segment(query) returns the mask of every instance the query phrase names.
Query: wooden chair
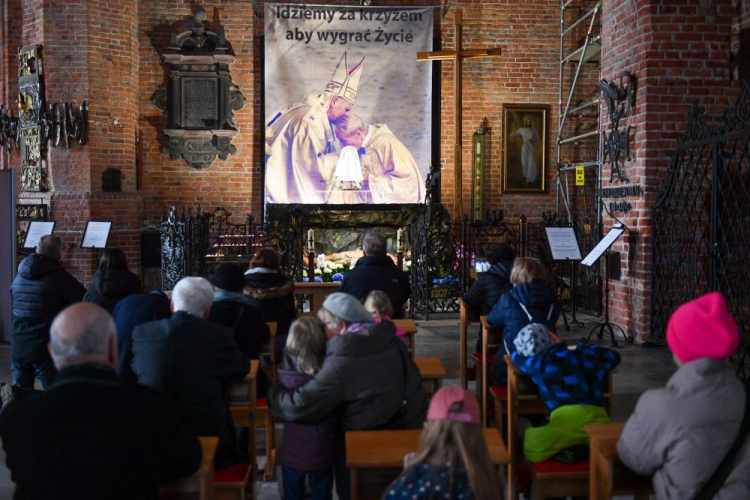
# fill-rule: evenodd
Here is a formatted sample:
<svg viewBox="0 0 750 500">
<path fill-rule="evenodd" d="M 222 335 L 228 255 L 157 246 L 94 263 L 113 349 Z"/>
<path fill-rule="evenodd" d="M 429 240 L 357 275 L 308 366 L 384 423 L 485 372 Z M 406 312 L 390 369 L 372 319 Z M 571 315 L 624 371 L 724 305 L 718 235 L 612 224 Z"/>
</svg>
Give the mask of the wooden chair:
<svg viewBox="0 0 750 500">
<path fill-rule="evenodd" d="M 467 355 L 468 329 L 470 324 L 475 323 L 479 321 L 479 312 L 467 305 L 463 298 L 459 297 L 458 300 L 460 308 L 460 332 L 459 346 L 460 352 L 459 356 L 460 362 L 460 384 L 464 389 L 468 388 L 467 365 Z"/>
<path fill-rule="evenodd" d="M 269 329 L 270 336 L 268 350 L 260 353 L 260 357 L 266 357 L 269 361 L 268 365 L 261 366 L 261 368 L 268 376 L 272 382 L 276 382 L 278 377 L 277 369 L 276 348 L 277 322 L 265 322 Z"/>
<path fill-rule="evenodd" d="M 517 433 L 519 415 L 547 414 L 549 411 L 539 394 L 535 384 L 512 363 L 510 356 L 506 354 L 505 358 L 508 368 L 508 393 L 507 397 L 508 419 L 508 449 L 509 459 L 507 479 L 509 500 L 518 499 L 517 471 L 522 457 L 522 453 Z M 549 460 L 542 462 L 527 462 L 531 470 L 535 490 L 532 498 L 544 499 L 549 497 L 586 496 L 589 490 L 589 461 L 572 464 Z M 608 412 L 611 405 L 612 370 L 610 371 L 604 390 L 605 406 Z"/>
<path fill-rule="evenodd" d="M 504 402 L 503 388 L 497 387 L 493 390 L 489 385 L 489 369 L 495 358 L 495 354 L 489 354 L 490 349 L 498 349 L 500 344 L 491 342 L 491 335 L 494 329 L 487 323 L 486 316 L 480 316 L 480 321 L 482 325 L 482 349 L 481 353 L 472 354 L 472 358 L 475 362 L 477 374 L 476 387 L 476 394 L 482 413 L 482 425 L 486 427 L 488 422 L 488 393 L 492 393 L 494 398 L 495 392 L 500 400 Z M 502 414 L 502 405 L 500 405 L 501 411 L 497 413 L 499 422 Z"/>
<path fill-rule="evenodd" d="M 614 496 L 632 495 L 637 500 L 646 500 L 653 491 L 652 481 L 650 477 L 641 476 L 624 466 L 617 458 L 616 444 L 622 432 L 624 424 L 620 423 L 612 423 L 610 424 L 589 424 L 584 428 L 590 440 L 589 498 L 595 500 L 610 500 Z"/>
<path fill-rule="evenodd" d="M 189 499 L 194 500 L 214 500 L 214 461 L 219 439 L 218 437 L 199 437 L 202 450 L 202 459 L 198 469 L 192 475 L 169 484 L 160 486 L 159 491 L 159 500 L 185 500 Z"/>
</svg>

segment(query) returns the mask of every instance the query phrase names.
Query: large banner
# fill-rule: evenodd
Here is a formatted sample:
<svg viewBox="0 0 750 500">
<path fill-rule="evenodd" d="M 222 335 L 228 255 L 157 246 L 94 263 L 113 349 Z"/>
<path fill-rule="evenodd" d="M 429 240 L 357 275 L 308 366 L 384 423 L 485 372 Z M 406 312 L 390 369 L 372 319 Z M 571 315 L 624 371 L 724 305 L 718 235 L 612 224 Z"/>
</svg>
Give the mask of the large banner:
<svg viewBox="0 0 750 500">
<path fill-rule="evenodd" d="M 416 62 L 417 51 L 431 51 L 433 36 L 433 8 L 358 7 L 278 4 L 266 3 L 265 8 L 265 89 L 266 142 L 265 197 L 267 203 L 347 204 L 356 203 L 422 203 L 425 197 L 425 179 L 431 164 L 431 117 L 432 62 Z"/>
</svg>

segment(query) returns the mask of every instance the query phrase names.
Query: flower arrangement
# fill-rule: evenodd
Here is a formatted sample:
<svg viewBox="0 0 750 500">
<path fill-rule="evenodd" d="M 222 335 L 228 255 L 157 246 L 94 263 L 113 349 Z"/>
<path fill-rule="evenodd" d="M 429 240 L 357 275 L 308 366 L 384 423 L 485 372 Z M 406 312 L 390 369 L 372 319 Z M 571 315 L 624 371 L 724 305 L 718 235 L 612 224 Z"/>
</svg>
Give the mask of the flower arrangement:
<svg viewBox="0 0 750 500">
<path fill-rule="evenodd" d="M 318 262 L 314 272 L 315 273 L 314 280 L 316 282 L 342 282 L 344 275 L 350 268 L 350 263 L 341 261 L 333 261 L 325 260 L 325 255 L 318 255 Z M 306 268 L 303 272 L 303 282 L 309 282 L 309 279 Z"/>
</svg>

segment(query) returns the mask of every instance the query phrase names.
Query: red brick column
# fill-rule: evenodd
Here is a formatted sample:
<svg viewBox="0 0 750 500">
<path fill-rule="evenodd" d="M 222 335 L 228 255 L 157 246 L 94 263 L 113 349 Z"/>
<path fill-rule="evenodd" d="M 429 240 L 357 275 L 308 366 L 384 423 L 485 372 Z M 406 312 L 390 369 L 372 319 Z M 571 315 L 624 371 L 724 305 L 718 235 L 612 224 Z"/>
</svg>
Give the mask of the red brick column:
<svg viewBox="0 0 750 500">
<path fill-rule="evenodd" d="M 612 320 L 642 341 L 649 334 L 652 278 L 651 260 L 652 246 L 651 211 L 664 178 L 680 132 L 684 127 L 690 107 L 697 101 L 711 112 L 721 111 L 734 93 L 728 68 L 733 10 L 731 0 L 689 0 L 667 3 L 657 0 L 635 0 L 626 2 L 611 0 L 603 0 L 603 47 L 602 76 L 609 81 L 616 81 L 623 70 L 634 72 L 638 79 L 638 95 L 634 113 L 620 121 L 621 132 L 631 124 L 632 161 L 625 162 L 624 174 L 628 182 L 609 182 L 610 170 L 606 164 L 603 170 L 603 186 L 637 185 L 641 187 L 642 196 L 625 198 L 633 207 L 628 214 L 614 214 L 631 229 L 613 249 L 622 253 L 622 280 L 612 282 L 610 301 Z M 605 232 L 613 225 L 614 219 L 604 214 Z M 610 124 L 605 114 L 604 128 L 609 134 Z"/>
</svg>

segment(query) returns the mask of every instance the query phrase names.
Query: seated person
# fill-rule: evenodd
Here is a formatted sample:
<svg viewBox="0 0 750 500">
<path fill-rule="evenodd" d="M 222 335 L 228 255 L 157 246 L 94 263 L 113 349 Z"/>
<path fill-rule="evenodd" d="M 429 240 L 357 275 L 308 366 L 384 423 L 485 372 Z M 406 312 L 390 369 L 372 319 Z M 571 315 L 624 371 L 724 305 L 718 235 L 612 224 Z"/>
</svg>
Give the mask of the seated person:
<svg viewBox="0 0 750 500">
<path fill-rule="evenodd" d="M 170 300 L 162 291 L 153 291 L 146 294 L 133 294 L 121 299 L 116 303 L 112 313 L 113 318 L 116 324 L 119 350 L 118 375 L 123 384 L 137 384 L 137 378 L 133 372 L 131 365 L 133 357 L 132 346 L 132 332 L 139 325 L 146 322 L 169 318 L 172 313 L 170 307 Z"/>
<path fill-rule="evenodd" d="M 121 249 L 105 249 L 100 259 L 98 269 L 93 277 L 91 285 L 83 297 L 83 301 L 95 303 L 111 312 L 117 301 L 129 295 L 143 293 L 143 289 L 139 277 L 128 270 L 127 257 Z"/>
<path fill-rule="evenodd" d="M 237 263 L 222 263 L 216 267 L 213 277 L 213 283 L 216 288 L 208 320 L 223 326 L 232 328 L 234 332 L 234 339 L 240 350 L 250 359 L 259 359 L 263 347 L 268 345 L 270 338 L 269 326 L 263 321 L 263 311 L 258 307 L 253 305 L 250 301 L 242 292 L 245 286 L 245 281 L 242 268 Z M 256 381 L 257 397 L 264 397 L 270 383 L 265 373 L 259 370 Z"/>
<path fill-rule="evenodd" d="M 272 385 L 268 393 L 268 405 L 273 416 L 288 421 L 304 423 L 319 422 L 333 411 L 338 409 L 340 419 L 339 452 L 337 456 L 337 492 L 340 498 L 349 498 L 348 472 L 343 451 L 343 432 L 352 430 L 420 428 L 428 406 L 422 387 L 422 377 L 403 343 L 396 337 L 394 323 L 387 321 L 376 324 L 371 315 L 355 297 L 342 293 L 333 293 L 326 298 L 319 312 L 319 318 L 325 325 L 328 340 L 326 357 L 322 368 L 308 383 L 291 390 L 279 384 Z"/>
<path fill-rule="evenodd" d="M 384 321 L 391 321 L 391 317 L 393 308 L 389 298 L 384 292 L 377 290 L 373 290 L 369 294 L 364 302 L 365 309 L 372 314 L 375 321 L 377 323 Z M 398 326 L 395 326 L 396 335 L 400 340 L 405 341 L 406 335 L 406 331 Z"/>
<path fill-rule="evenodd" d="M 363 257 L 357 260 L 356 266 L 348 271 L 345 275 L 340 288 L 340 292 L 352 295 L 362 302 L 366 299 L 369 293 L 374 290 L 380 290 L 386 293 L 393 305 L 393 318 L 402 318 L 404 306 L 409 298 L 411 290 L 408 276 L 403 270 L 399 269 L 387 255 L 387 244 L 384 236 L 378 232 L 370 231 L 363 237 Z"/>
<path fill-rule="evenodd" d="M 249 270 L 244 273 L 246 284 L 244 293 L 250 300 L 251 305 L 259 307 L 263 313 L 263 322 L 277 322 L 276 352 L 281 353 L 284 348 L 289 327 L 296 317 L 297 313 L 294 294 L 294 283 L 281 272 L 281 257 L 275 248 L 267 246 L 257 251 L 253 256 Z"/>
<path fill-rule="evenodd" d="M 171 318 L 142 324 L 133 331 L 133 371 L 138 378 L 138 383 L 163 392 L 175 407 L 183 424 L 197 436 L 219 436 L 219 445 L 216 453 L 215 466 L 218 470 L 239 463 L 239 451 L 236 445 L 232 421 L 225 395 L 226 386 L 231 383 L 242 381 L 249 372 L 250 361 L 239 349 L 234 340 L 234 331 L 206 320 L 213 301 L 213 287 L 205 278 L 187 277 L 179 281 L 173 290 L 171 306 L 174 312 Z"/>
<path fill-rule="evenodd" d="M 487 321 L 493 328 L 502 328 L 503 340 L 488 374 L 492 384 L 503 386 L 507 383 L 507 369 L 503 355 L 507 353 L 511 354 L 515 351 L 514 342 L 515 337 L 520 330 L 528 324 L 536 322 L 544 324 L 555 334 L 555 325 L 560 312 L 560 306 L 554 290 L 546 282 L 546 272 L 538 260 L 526 257 L 520 257 L 515 260 L 511 271 L 510 280 L 513 287 L 510 291 L 503 294 L 487 316 Z"/>
<path fill-rule="evenodd" d="M 319 422 L 310 424 L 285 422 L 280 449 L 284 495 L 284 500 L 305 500 L 305 478 L 310 485 L 312 500 L 326 500 L 332 498 L 334 472 L 333 468 L 336 450 L 336 421 L 335 414 L 331 413 Z M 284 359 L 279 370 L 279 379 L 286 388 L 293 389 L 302 386 L 311 380 L 321 369 L 326 352 L 326 337 L 324 328 L 316 318 L 303 317 L 296 320 L 290 327 Z"/>
<path fill-rule="evenodd" d="M 524 453 L 530 462 L 539 462 L 547 460 L 563 450 L 588 444 L 588 437 L 584 430 L 585 425 L 611 422 L 604 407 L 605 403 L 602 389 L 610 371 L 620 363 L 620 357 L 617 352 L 594 344 L 580 343 L 573 350 L 560 341 L 549 346 L 549 333 L 540 323 L 526 325 L 518 334 L 514 340 L 516 351 L 511 354 L 514 365 L 537 385 L 541 397 L 551 412 L 548 425 L 526 429 L 524 437 Z"/>
<path fill-rule="evenodd" d="M 115 326 L 108 312 L 95 304 L 79 303 L 65 309 L 55 319 L 51 328 L 50 351 L 59 375 L 48 391 L 32 393 L 7 405 L 0 416 L 0 433 L 12 479 L 16 486 L 14 498 L 33 500 L 60 499 L 99 500 L 157 499 L 158 483 L 170 482 L 193 473 L 201 463 L 201 448 L 198 439 L 183 428 L 162 394 L 142 386 L 124 386 L 119 383 L 115 370 L 118 358 Z"/>
<path fill-rule="evenodd" d="M 418 451 L 405 457 L 405 471 L 392 483 L 383 496 L 384 500 L 409 498 L 417 500 L 438 498 L 488 500 L 502 499 L 501 483 L 491 461 L 481 424 L 479 405 L 471 392 L 459 387 L 443 387 L 436 392 L 430 403 Z"/>
<path fill-rule="evenodd" d="M 641 475 L 653 475 L 653 484 L 657 499 L 696 499 L 716 470 L 722 468 L 727 477 L 712 493 L 704 492 L 706 498 L 725 500 L 750 498 L 750 438 L 745 437 L 732 461 L 722 462 L 737 441 L 741 423 L 750 403 L 743 383 L 735 374 L 735 369 L 729 361 L 740 343 L 738 328 L 728 309 L 721 292 L 712 292 L 683 304 L 672 314 L 667 326 L 666 339 L 678 368 L 664 388 L 648 390 L 641 395 L 634 412 L 626 423 L 617 445 L 618 457 L 628 467 Z"/>
</svg>

